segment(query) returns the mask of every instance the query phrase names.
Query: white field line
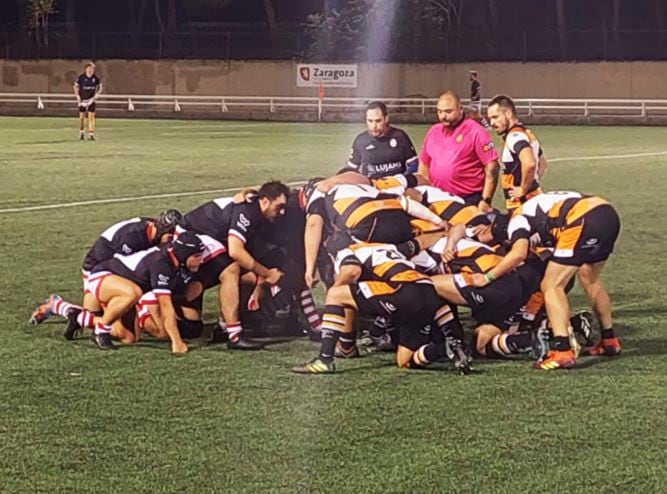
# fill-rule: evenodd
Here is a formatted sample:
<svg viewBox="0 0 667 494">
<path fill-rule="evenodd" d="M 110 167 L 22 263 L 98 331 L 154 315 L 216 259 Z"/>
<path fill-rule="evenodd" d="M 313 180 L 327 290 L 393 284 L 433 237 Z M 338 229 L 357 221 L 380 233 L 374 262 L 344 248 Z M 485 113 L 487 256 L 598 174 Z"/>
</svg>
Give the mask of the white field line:
<svg viewBox="0 0 667 494">
<path fill-rule="evenodd" d="M 216 193 L 233 192 L 240 190 L 243 187 L 231 187 L 229 188 L 217 189 L 149 195 L 91 200 L 22 207 L 0 209 L 0 213 L 16 213 L 68 208 L 73 207 L 103 204 L 109 204 L 144 200 L 191 196 L 212 194 Z M 570 161 L 599 160 L 607 160 L 659 156 L 663 156 L 667 155 L 667 151 L 654 152 L 627 154 L 572 157 L 552 158 L 548 158 L 548 163 Z M 295 186 L 302 185 L 304 181 L 293 182 L 286 184 L 289 186 Z"/>
<path fill-rule="evenodd" d="M 15 213 L 56 209 L 60 209 L 74 207 L 92 205 L 119 203 L 155 199 L 203 195 L 238 191 L 245 187 L 258 188 L 260 185 L 253 185 L 216 189 L 171 193 L 126 197 L 111 198 L 72 202 L 14 208 L 0 209 L 0 213 Z M 287 186 L 296 186 L 303 185 L 304 181 L 288 182 Z"/>
</svg>

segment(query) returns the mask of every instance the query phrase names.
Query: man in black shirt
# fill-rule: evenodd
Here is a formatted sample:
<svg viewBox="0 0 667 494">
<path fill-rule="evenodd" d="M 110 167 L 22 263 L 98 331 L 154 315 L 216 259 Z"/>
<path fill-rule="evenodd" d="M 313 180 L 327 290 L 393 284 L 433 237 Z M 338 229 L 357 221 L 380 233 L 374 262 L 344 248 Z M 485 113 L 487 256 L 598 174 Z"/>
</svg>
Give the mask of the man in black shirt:
<svg viewBox="0 0 667 494">
<path fill-rule="evenodd" d="M 390 126 L 386 104 L 380 101 L 373 101 L 367 106 L 366 117 L 367 131 L 358 135 L 353 142 L 349 159 L 346 168 L 360 173 L 368 178 L 375 179 L 392 175 L 414 173 L 418 170 L 418 157 L 412 142 L 410 138 L 403 130 Z"/>
<path fill-rule="evenodd" d="M 195 279 L 203 290 L 220 284 L 220 305 L 222 317 L 229 339 L 228 347 L 232 349 L 247 350 L 256 350 L 261 347 L 242 337 L 242 327 L 239 315 L 240 292 L 239 287 L 243 271 L 251 272 L 271 285 L 277 284 L 284 275 L 277 267 L 269 269 L 257 260 L 254 254 L 258 242 L 263 241 L 257 238 L 260 227 L 265 221 L 272 221 L 284 214 L 290 189 L 280 182 L 273 181 L 263 184 L 256 195 L 241 203 L 236 203 L 233 198 L 221 198 L 208 202 L 186 214 L 184 218 L 184 228 L 198 234 L 206 246 L 207 252 L 204 257 L 204 263 L 200 272 Z M 193 292 L 193 296 L 200 294 Z"/>
<path fill-rule="evenodd" d="M 73 89 L 78 103 L 80 127 L 80 140 L 84 140 L 84 127 L 86 116 L 88 117 L 88 135 L 90 140 L 95 141 L 95 113 L 96 107 L 95 102 L 102 90 L 102 86 L 101 79 L 95 73 L 95 64 L 90 62 L 85 65 L 85 70 L 77 79 L 74 84 Z"/>
<path fill-rule="evenodd" d="M 478 78 L 478 74 L 477 71 L 472 70 L 469 72 L 470 86 L 470 105 L 472 110 L 473 108 L 475 112 L 481 114 L 481 83 Z"/>
</svg>

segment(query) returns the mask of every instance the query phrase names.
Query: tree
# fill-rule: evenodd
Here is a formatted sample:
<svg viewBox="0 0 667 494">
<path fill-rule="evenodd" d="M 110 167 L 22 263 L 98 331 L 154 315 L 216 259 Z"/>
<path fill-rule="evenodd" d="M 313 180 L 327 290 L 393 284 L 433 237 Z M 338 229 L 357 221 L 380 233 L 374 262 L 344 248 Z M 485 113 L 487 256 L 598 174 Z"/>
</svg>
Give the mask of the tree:
<svg viewBox="0 0 667 494">
<path fill-rule="evenodd" d="M 28 22 L 30 29 L 34 32 L 35 38 L 38 44 L 44 44 L 44 46 L 48 46 L 48 37 L 49 17 L 57 12 L 56 7 L 55 0 L 28 0 Z"/>
</svg>

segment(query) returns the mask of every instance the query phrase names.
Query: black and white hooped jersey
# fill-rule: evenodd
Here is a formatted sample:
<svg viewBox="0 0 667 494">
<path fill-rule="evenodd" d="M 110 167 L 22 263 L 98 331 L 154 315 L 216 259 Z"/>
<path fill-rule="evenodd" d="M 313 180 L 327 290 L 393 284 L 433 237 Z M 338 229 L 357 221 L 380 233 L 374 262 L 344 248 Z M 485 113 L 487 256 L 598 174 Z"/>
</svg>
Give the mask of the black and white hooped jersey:
<svg viewBox="0 0 667 494">
<path fill-rule="evenodd" d="M 251 241 L 260 226 L 264 221 L 257 200 L 253 199 L 239 204 L 235 204 L 233 198 L 220 198 L 206 203 L 191 211 L 184 216 L 183 228 L 199 234 L 208 235 L 222 243 L 226 248 L 228 236 L 235 236 L 245 244 Z"/>
<path fill-rule="evenodd" d="M 157 295 L 171 295 L 174 285 L 183 281 L 179 278 L 180 268 L 173 263 L 169 256 L 168 246 L 155 247 L 126 256 L 118 254 L 96 266 L 93 272 L 107 271 L 136 283 L 144 293 L 152 291 Z"/>
<path fill-rule="evenodd" d="M 84 271 L 90 271 L 98 264 L 113 257 L 115 254 L 128 255 L 145 250 L 155 245 L 149 238 L 148 233 L 150 224 L 154 219 L 137 217 L 124 221 L 122 221 L 110 226 L 104 231 L 89 250 L 85 257 L 83 265 Z"/>
</svg>

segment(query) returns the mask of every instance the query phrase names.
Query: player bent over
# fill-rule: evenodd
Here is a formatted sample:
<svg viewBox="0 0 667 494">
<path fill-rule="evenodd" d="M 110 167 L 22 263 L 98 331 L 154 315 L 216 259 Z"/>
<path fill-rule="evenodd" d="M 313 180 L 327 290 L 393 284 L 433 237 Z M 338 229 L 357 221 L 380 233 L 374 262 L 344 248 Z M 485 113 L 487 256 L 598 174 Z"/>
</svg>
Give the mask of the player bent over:
<svg viewBox="0 0 667 494">
<path fill-rule="evenodd" d="M 182 215 L 178 210 L 170 209 L 163 212 L 155 219 L 138 217 L 116 223 L 104 230 L 86 254 L 82 267 L 82 275 L 85 282 L 91 271 L 99 264 L 110 259 L 115 255 L 128 255 L 167 243 L 171 240 L 176 228 L 182 221 Z M 66 319 L 71 308 L 82 308 L 65 301 L 57 294 L 51 294 L 32 314 L 30 320 L 31 324 L 40 324 L 53 315 L 59 315 Z M 93 312 L 95 304 L 92 300 L 92 295 L 84 293 L 83 307 Z M 75 337 L 75 333 L 65 332 L 64 337 L 70 341 Z M 85 322 L 81 320 L 80 327 L 89 327 Z"/>
<path fill-rule="evenodd" d="M 587 352 L 591 355 L 615 356 L 621 352 L 621 345 L 614 333 L 610 297 L 598 278 L 612 252 L 620 231 L 620 218 L 610 203 L 599 197 L 582 195 L 575 192 L 550 192 L 539 195 L 523 204 L 508 223 L 506 217 L 499 216 L 494 223 L 505 222 L 506 228 L 492 228 L 478 238 L 497 243 L 509 240 L 511 248 L 501 263 L 491 271 L 492 278 L 499 278 L 512 270 L 527 258 L 531 245 L 553 249 L 553 253 L 548 262 L 541 286 L 548 318 L 552 331 L 551 349 L 546 358 L 534 366 L 544 370 L 575 367 L 576 356 L 570 342 L 570 310 L 566 290 L 567 285 L 576 275 L 600 324 L 602 331 L 602 340 Z M 476 279 L 475 286 L 485 286 L 490 280 Z"/>
<path fill-rule="evenodd" d="M 334 353 L 337 341 L 350 333 L 354 316 L 357 312 L 389 318 L 406 329 L 401 336 L 413 336 L 426 327 L 433 325 L 432 331 L 439 331 L 450 340 L 450 347 L 454 349 L 454 362 L 459 372 L 466 373 L 470 370 L 468 358 L 463 349 L 463 332 L 459 322 L 447 303 L 438 297 L 430 278 L 416 271 L 415 265 L 406 259 L 420 250 L 419 241 L 412 240 L 398 246 L 387 244 L 355 244 L 339 253 L 336 264 L 339 272 L 339 281 L 327 293 L 322 325 L 321 349 L 318 357 L 292 370 L 297 373 L 312 374 L 335 372 Z M 417 339 L 402 337 L 397 355 L 398 367 L 423 366 L 446 355 L 444 341 L 423 344 Z"/>
<path fill-rule="evenodd" d="M 190 232 L 184 232 L 172 242 L 162 247 L 156 247 L 127 256 L 117 255 L 97 266 L 86 281 L 86 290 L 92 294 L 103 314 L 91 321 L 94 325 L 93 341 L 102 351 L 115 349 L 111 337 L 112 325 L 135 306 L 143 294 L 152 292 L 157 296 L 158 304 L 164 320 L 164 327 L 172 343 L 172 353 L 187 353 L 187 347 L 179 334 L 175 309 L 172 300 L 172 288 L 180 279 L 188 279 L 199 270 L 204 246 L 198 237 Z M 87 310 L 72 309 L 68 316 L 68 332 L 71 326 L 78 326 L 78 316 Z"/>
<path fill-rule="evenodd" d="M 85 139 L 84 131 L 86 116 L 88 119 L 88 136 L 91 141 L 95 141 L 96 99 L 101 94 L 102 88 L 101 79 L 95 73 L 95 64 L 90 62 L 85 65 L 84 71 L 76 80 L 73 87 L 74 93 L 77 99 L 79 113 L 80 133 L 80 141 Z"/>
</svg>

